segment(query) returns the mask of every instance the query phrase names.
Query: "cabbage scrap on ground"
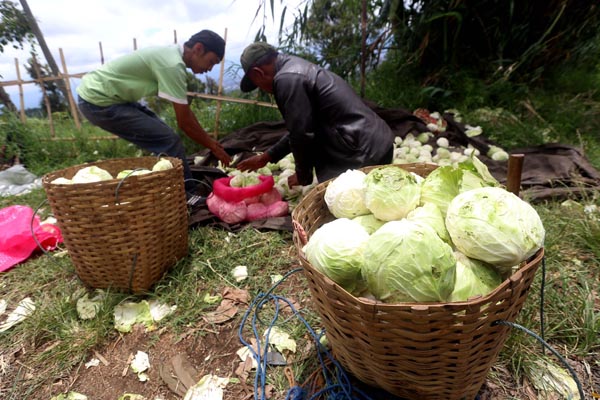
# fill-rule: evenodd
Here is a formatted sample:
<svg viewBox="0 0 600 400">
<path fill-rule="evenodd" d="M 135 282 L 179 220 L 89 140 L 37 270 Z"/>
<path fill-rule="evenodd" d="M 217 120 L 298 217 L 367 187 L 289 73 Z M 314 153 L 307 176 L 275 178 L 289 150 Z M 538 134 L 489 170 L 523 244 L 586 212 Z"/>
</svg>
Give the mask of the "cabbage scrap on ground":
<svg viewBox="0 0 600 400">
<path fill-rule="evenodd" d="M 505 189 L 492 177 L 484 164 L 473 155 L 456 164 L 439 167 L 423 178 L 394 165 L 380 166 L 362 174 L 350 169 L 330 182 L 324 196 L 327 207 L 334 216 L 345 215 L 319 227 L 309 239 L 303 249 L 304 254 L 311 265 L 354 295 L 373 298 L 385 302 L 454 302 L 487 295 L 512 273 L 513 269 L 531 257 L 544 245 L 545 232 L 540 217 L 531 205 Z"/>
</svg>

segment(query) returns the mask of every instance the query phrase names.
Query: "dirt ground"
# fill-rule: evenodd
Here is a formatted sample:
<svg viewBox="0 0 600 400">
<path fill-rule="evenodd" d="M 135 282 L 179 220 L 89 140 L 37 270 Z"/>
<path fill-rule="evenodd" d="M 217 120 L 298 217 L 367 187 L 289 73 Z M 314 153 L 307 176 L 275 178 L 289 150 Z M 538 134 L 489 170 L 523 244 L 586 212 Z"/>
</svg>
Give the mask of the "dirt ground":
<svg viewBox="0 0 600 400">
<path fill-rule="evenodd" d="M 160 367 L 169 365 L 173 358 L 178 355 L 188 360 L 198 373 L 197 378 L 209 373 L 223 377 L 234 376 L 240 362 L 236 352 L 241 346 L 238 337 L 238 321 L 232 321 L 222 325 L 211 327 L 199 340 L 195 334 L 199 330 L 207 328 L 201 326 L 189 328 L 188 334 L 178 338 L 166 331 L 148 332 L 138 328 L 131 333 L 120 336 L 106 348 L 96 350 L 94 356 L 102 360 L 98 366 L 87 368 L 83 366 L 71 372 L 67 378 L 53 384 L 34 397 L 46 400 L 60 392 L 74 391 L 87 395 L 89 400 L 115 400 L 126 393 L 142 395 L 146 400 L 178 400 L 184 398 L 169 387 L 161 377 Z M 518 389 L 508 372 L 496 369 L 495 374 L 506 380 L 501 384 L 487 380 L 479 394 L 480 400 L 518 399 L 535 400 L 544 398 L 549 400 L 553 397 L 539 397 L 529 383 Z M 251 382 L 254 376 L 251 372 L 248 383 L 229 383 L 224 390 L 224 400 L 235 400 L 254 399 L 254 390 Z M 151 367 L 148 371 L 149 380 L 142 383 L 129 367 L 129 359 L 139 350 L 146 351 L 149 355 Z M 374 400 L 392 400 L 398 398 L 391 395 L 387 396 L 381 390 L 371 394 Z M 588 376 L 582 363 L 577 363 L 575 367 L 580 377 Z M 285 393 L 273 394 L 272 399 L 285 399 Z M 600 386 L 600 375 L 596 370 L 595 387 Z M 589 381 L 584 383 L 586 393 L 592 393 Z"/>
<path fill-rule="evenodd" d="M 87 368 L 82 366 L 70 372 L 67 377 L 49 386 L 35 395 L 35 399 L 50 399 L 53 395 L 73 391 L 85 394 L 89 400 L 117 400 L 126 393 L 141 395 L 147 400 L 178 400 L 184 397 L 185 389 L 182 371 L 172 368 L 176 359 L 183 360 L 183 370 L 191 374 L 195 381 L 207 374 L 239 378 L 240 359 L 235 352 L 242 346 L 238 334 L 241 317 L 246 310 L 241 307 L 236 318 L 221 324 L 209 324 L 201 319 L 196 326 L 190 326 L 183 334 L 175 335 L 164 327 L 148 333 L 143 326 L 138 326 L 130 333 L 118 335 L 108 346 L 94 350 L 90 357 L 100 359 L 99 365 Z M 487 381 L 480 391 L 479 400 L 517 399 L 532 400 L 559 400 L 559 397 L 540 397 L 527 381 L 517 385 L 508 371 L 495 366 L 492 371 L 494 378 Z M 250 372 L 246 380 L 242 379 L 237 383 L 229 383 L 224 390 L 224 400 L 249 400 L 255 398 L 253 384 L 254 372 Z M 600 371 L 587 371 L 582 360 L 571 360 L 586 393 L 597 392 L 600 387 Z M 150 361 L 147 381 L 141 382 L 129 367 L 130 359 L 140 350 L 148 353 Z M 401 400 L 384 391 L 367 389 L 366 393 L 374 400 Z M 295 302 L 299 308 L 310 307 L 310 298 Z M 271 399 L 284 400 L 287 393 L 271 393 Z M 169 375 L 175 378 L 169 387 L 164 377 Z M 297 280 L 290 285 L 297 285 L 303 283 Z M 587 364 L 592 365 L 593 360 L 589 359 Z"/>
</svg>

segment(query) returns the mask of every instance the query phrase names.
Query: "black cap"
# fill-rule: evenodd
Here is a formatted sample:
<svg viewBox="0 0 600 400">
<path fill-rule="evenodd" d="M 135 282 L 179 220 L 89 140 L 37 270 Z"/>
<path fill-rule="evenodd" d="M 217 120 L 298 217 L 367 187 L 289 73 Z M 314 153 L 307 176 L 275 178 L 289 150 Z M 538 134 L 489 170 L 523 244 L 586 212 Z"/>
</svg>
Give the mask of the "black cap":
<svg viewBox="0 0 600 400">
<path fill-rule="evenodd" d="M 219 59 L 223 59 L 225 48 L 225 42 L 223 38 L 215 32 L 208 30 L 203 30 L 190 37 L 190 38 L 184 45 L 187 47 L 193 47 L 194 44 L 198 43 L 202 43 L 206 51 L 210 51 L 215 53 L 219 58 Z"/>
<path fill-rule="evenodd" d="M 269 44 L 265 42 L 254 42 L 246 47 L 240 57 L 240 62 L 244 72 L 244 76 L 241 81 L 240 88 L 242 92 L 249 92 L 253 90 L 257 87 L 250 79 L 247 74 L 250 69 L 258 65 L 261 60 L 265 57 L 277 53 L 277 50 Z"/>
</svg>

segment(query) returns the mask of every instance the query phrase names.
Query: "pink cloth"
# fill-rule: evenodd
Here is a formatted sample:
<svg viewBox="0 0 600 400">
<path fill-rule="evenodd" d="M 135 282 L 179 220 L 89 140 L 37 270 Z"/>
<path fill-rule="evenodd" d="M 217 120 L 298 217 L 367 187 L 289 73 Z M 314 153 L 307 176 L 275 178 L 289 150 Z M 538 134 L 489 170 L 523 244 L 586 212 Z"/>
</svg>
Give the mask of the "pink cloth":
<svg viewBox="0 0 600 400">
<path fill-rule="evenodd" d="M 44 224 L 40 225 L 40 220 L 37 215 L 34 217 L 32 226 L 33 209 L 27 206 L 16 205 L 0 209 L 0 272 L 6 271 L 23 261 L 29 258 L 39 247 L 32 234 L 32 227 L 36 239 L 44 250 L 53 250 L 59 243 L 63 242 L 63 238 L 59 228 L 52 224 Z"/>
</svg>

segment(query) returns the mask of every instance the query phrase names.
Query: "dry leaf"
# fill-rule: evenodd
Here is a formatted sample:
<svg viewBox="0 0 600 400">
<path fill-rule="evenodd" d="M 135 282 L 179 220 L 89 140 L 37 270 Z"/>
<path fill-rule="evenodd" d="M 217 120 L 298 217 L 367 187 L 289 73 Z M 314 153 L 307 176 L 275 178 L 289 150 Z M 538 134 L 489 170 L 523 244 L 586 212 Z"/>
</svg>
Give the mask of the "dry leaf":
<svg viewBox="0 0 600 400">
<path fill-rule="evenodd" d="M 212 312 L 209 312 L 203 315 L 203 318 L 206 322 L 214 324 L 218 324 L 226 322 L 234 318 L 236 315 L 239 309 L 234 301 L 228 299 L 224 299 L 216 310 Z"/>
</svg>

